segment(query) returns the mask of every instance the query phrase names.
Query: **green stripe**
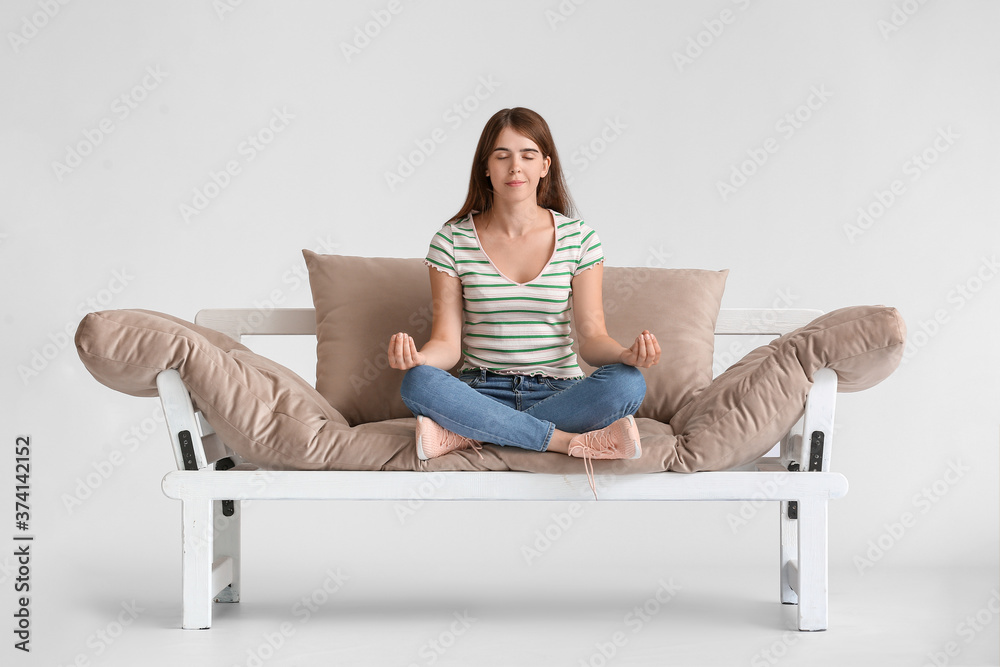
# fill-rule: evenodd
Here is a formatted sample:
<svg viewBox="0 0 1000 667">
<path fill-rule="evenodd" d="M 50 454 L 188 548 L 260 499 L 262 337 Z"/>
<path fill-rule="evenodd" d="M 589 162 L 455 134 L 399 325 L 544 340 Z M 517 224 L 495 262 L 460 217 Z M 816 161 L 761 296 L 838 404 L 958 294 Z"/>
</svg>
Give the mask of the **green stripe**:
<svg viewBox="0 0 1000 667">
<path fill-rule="evenodd" d="M 431 243 L 430 246 L 431 248 L 435 249 L 444 254 L 454 261 L 455 261 L 455 257 L 451 253 L 444 249 Z"/>
<path fill-rule="evenodd" d="M 538 365 L 549 365 L 555 362 L 564 360 L 573 356 L 573 353 L 554 359 L 535 362 L 524 362 L 514 365 L 503 366 L 497 368 L 516 367 Z M 497 363 L 496 361 L 474 355 L 466 351 L 466 356 L 482 361 Z"/>
<path fill-rule="evenodd" d="M 546 289 L 563 289 L 567 290 L 572 289 L 570 285 L 549 285 L 533 283 L 520 284 L 518 283 L 501 283 L 497 284 L 481 283 L 471 283 L 465 286 L 468 288 L 507 288 L 526 287 Z"/>
<path fill-rule="evenodd" d="M 485 311 L 474 311 L 467 308 L 463 308 L 464 312 L 471 314 L 476 314 L 491 315 L 505 313 L 527 313 L 547 315 L 557 315 L 568 312 L 572 309 L 566 308 L 560 311 L 554 311 L 556 312 L 534 310 L 522 309 L 499 310 Z"/>
<path fill-rule="evenodd" d="M 471 246 L 473 247 L 465 246 L 455 246 L 455 250 L 467 250 L 474 251 L 479 250 L 479 246 Z"/>
<path fill-rule="evenodd" d="M 571 233 L 559 238 L 558 237 L 558 241 L 562 241 L 565 239 L 570 238 L 570 237 L 579 235 L 581 233 L 580 231 L 576 231 L 576 232 Z"/>
<path fill-rule="evenodd" d="M 469 260 L 457 259 L 455 263 L 476 264 L 490 264 L 489 260 Z"/>
<path fill-rule="evenodd" d="M 577 268 L 579 269 L 584 269 L 592 265 L 600 262 L 604 260 L 604 259 L 605 258 L 601 257 L 599 258 L 594 260 L 586 264 L 581 265 Z"/>
<path fill-rule="evenodd" d="M 534 352 L 555 349 L 559 349 L 565 347 L 562 345 L 551 345 L 553 346 L 548 346 L 536 348 L 519 348 L 516 352 Z M 513 350 L 507 350 L 487 348 L 477 347 L 472 347 L 468 349 L 473 349 L 490 352 L 509 353 Z"/>
<path fill-rule="evenodd" d="M 466 298 L 466 301 L 473 302 L 507 301 L 521 300 L 528 301 L 533 301 L 551 303 L 566 303 L 569 299 L 569 295 L 564 299 L 546 299 L 534 297 L 515 296 L 509 297 L 495 297 L 473 298 Z"/>
<path fill-rule="evenodd" d="M 428 257 L 429 258 L 425 258 L 425 261 L 429 262 L 436 265 L 449 270 L 455 270 L 451 266 L 444 264 Z"/>
<path fill-rule="evenodd" d="M 580 221 L 575 219 L 564 223 L 557 225 L 557 229 L 560 229 L 569 225 L 570 225 Z"/>
<path fill-rule="evenodd" d="M 440 237 L 449 243 L 449 244 L 454 245 L 454 242 L 439 231 L 435 235 Z"/>
<path fill-rule="evenodd" d="M 550 338 L 568 338 L 563 334 L 556 333 L 550 334 L 524 335 L 508 335 L 490 334 L 466 333 L 465 335 L 469 337 L 499 339 L 527 339 Z M 567 340 L 567 345 L 570 344 Z"/>
<path fill-rule="evenodd" d="M 484 273 L 478 272 L 469 271 L 458 274 L 461 276 L 474 275 L 502 278 L 503 277 L 496 273 Z"/>
<path fill-rule="evenodd" d="M 572 272 L 556 272 L 558 273 L 542 274 L 541 278 L 549 277 L 553 277 L 567 275 L 573 275 Z"/>
<path fill-rule="evenodd" d="M 474 239 L 475 237 L 474 235 L 466 233 L 462 231 L 455 229 L 454 231 L 453 229 L 453 234 L 463 236 L 467 238 Z"/>
<path fill-rule="evenodd" d="M 595 231 L 596 230 L 591 230 L 581 241 L 581 243 L 586 243 L 586 242 L 590 237 L 594 235 Z"/>
<path fill-rule="evenodd" d="M 528 325 L 543 325 L 552 326 L 567 325 L 572 322 L 569 320 L 557 322 L 551 322 L 535 320 L 534 321 L 530 320 L 526 321 L 522 320 L 502 321 L 491 321 L 473 322 L 467 320 L 463 323 L 470 326 L 483 325 L 505 325 L 509 324 Z"/>
</svg>

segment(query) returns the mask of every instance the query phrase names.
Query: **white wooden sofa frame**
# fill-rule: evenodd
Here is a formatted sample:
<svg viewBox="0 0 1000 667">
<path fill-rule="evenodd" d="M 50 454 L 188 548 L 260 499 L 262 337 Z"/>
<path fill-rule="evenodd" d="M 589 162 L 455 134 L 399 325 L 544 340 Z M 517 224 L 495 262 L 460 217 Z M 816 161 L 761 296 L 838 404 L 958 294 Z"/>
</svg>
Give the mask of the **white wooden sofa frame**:
<svg viewBox="0 0 1000 667">
<path fill-rule="evenodd" d="M 433 473 L 436 492 L 427 500 L 518 500 L 583 501 L 593 498 L 585 474 L 554 475 L 518 472 L 276 471 L 242 469 L 242 460 L 224 445 L 200 412 L 196 412 L 176 369 L 159 373 L 157 385 L 178 467 L 165 475 L 161 486 L 166 496 L 182 501 L 182 628 L 207 630 L 212 624 L 213 602 L 239 602 L 241 587 L 241 500 L 290 499 L 341 500 L 406 500 Z M 845 496 L 848 486 L 845 476 L 829 471 L 837 381 L 836 372 L 824 368 L 815 373 L 802 418 L 780 442 L 780 456 L 765 456 L 735 471 L 619 475 L 601 493 L 601 500 L 708 501 L 770 501 L 779 502 L 780 572 L 780 601 L 797 606 L 798 628 L 803 631 L 826 630 L 828 623 L 828 500 Z M 253 309 L 217 309 L 200 311 L 194 321 L 240 340 L 242 333 L 257 335 L 315 335 L 316 327 L 313 309 L 276 309 L 266 316 Z M 800 309 L 721 309 L 715 335 L 782 335 L 808 323 L 823 311 Z M 246 333 L 246 322 L 262 321 Z"/>
</svg>

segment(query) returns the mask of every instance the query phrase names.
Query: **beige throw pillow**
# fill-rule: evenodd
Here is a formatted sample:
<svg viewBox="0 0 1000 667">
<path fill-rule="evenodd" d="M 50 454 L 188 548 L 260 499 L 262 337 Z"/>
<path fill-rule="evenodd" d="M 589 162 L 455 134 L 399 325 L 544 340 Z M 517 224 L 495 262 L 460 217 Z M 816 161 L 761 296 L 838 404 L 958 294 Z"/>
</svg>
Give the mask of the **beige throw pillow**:
<svg viewBox="0 0 1000 667">
<path fill-rule="evenodd" d="M 420 259 L 368 258 L 318 254 L 303 249 L 309 273 L 317 321 L 317 389 L 351 425 L 412 416 L 398 395 L 404 373 L 389 367 L 386 349 L 391 335 L 402 330 L 411 334 L 419 348 L 429 339 L 432 317 L 428 269 Z M 604 299 L 609 334 L 627 346 L 644 327 L 657 335 L 664 353 L 658 366 L 643 370 L 648 385 L 647 396 L 637 415 L 665 422 L 685 403 L 711 382 L 715 324 L 728 272 L 687 269 L 629 268 L 605 268 Z M 594 370 L 580 362 L 587 372 Z"/>
</svg>

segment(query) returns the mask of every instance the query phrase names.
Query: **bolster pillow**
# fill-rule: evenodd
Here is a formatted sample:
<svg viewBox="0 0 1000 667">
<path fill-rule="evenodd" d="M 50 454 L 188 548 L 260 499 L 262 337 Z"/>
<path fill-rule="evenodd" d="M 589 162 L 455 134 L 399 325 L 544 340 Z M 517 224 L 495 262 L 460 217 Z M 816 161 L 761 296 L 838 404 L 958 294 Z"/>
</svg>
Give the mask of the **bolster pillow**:
<svg viewBox="0 0 1000 667">
<path fill-rule="evenodd" d="M 766 453 L 795 423 L 802 414 L 814 371 L 831 367 L 838 375 L 838 392 L 854 392 L 874 386 L 893 372 L 901 361 L 905 342 L 905 323 L 895 308 L 883 306 L 855 306 L 844 308 L 822 315 L 809 324 L 756 349 L 716 378 L 708 387 L 680 409 L 669 422 L 677 438 L 677 448 L 669 469 L 681 472 L 725 469 L 749 463 Z"/>
</svg>

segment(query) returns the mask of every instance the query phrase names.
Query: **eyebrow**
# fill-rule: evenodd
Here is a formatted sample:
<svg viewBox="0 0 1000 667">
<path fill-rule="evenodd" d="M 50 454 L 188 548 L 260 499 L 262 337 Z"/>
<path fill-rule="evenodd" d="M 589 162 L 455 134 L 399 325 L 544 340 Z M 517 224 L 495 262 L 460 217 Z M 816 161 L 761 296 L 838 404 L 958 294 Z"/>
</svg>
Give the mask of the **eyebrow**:
<svg viewBox="0 0 1000 667">
<path fill-rule="evenodd" d="M 531 152 L 540 153 L 539 149 L 531 148 L 525 148 L 520 150 L 523 152 Z M 504 147 L 498 147 L 493 150 L 493 152 L 501 151 L 513 152 L 511 149 Z"/>
</svg>

